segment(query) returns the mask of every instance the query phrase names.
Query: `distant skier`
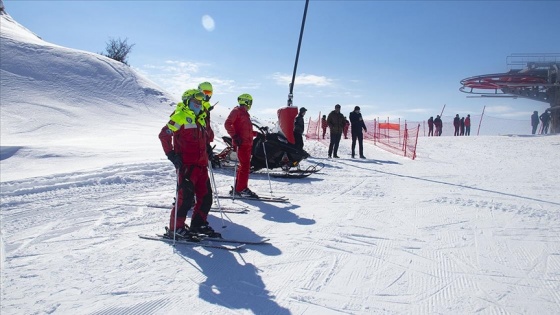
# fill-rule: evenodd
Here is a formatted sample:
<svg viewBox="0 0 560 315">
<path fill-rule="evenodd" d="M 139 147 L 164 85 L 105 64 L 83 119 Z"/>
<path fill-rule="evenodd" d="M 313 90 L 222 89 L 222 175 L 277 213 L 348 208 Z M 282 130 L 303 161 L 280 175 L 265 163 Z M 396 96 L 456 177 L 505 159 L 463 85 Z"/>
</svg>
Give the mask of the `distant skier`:
<svg viewBox="0 0 560 315">
<path fill-rule="evenodd" d="M 464 136 L 465 132 L 465 118 L 463 117 L 461 117 L 460 124 L 460 136 Z"/>
</svg>

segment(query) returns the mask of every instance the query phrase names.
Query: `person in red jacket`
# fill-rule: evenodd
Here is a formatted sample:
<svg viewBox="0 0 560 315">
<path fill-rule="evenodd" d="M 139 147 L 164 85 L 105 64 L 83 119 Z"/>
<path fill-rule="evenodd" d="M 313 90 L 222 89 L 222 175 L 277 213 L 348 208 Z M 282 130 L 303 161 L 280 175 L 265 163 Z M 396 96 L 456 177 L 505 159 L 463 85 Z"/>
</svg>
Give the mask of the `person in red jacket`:
<svg viewBox="0 0 560 315">
<path fill-rule="evenodd" d="M 220 237 L 219 233 L 214 232 L 206 220 L 207 215 L 201 212 L 202 204 L 207 193 L 208 169 L 208 156 L 207 149 L 208 137 L 206 127 L 206 113 L 202 108 L 205 95 L 194 88 L 186 91 L 182 97 L 183 102 L 179 103 L 169 122 L 161 130 L 159 136 L 164 152 L 170 161 L 174 164 L 177 174 L 177 198 L 176 203 L 171 211 L 169 227 L 165 236 L 171 238 L 191 238 L 194 233 L 200 233 L 209 235 L 213 237 Z M 196 196 L 196 202 L 193 210 L 190 229 L 185 223 L 188 211 L 191 207 Z"/>
<path fill-rule="evenodd" d="M 429 129 L 428 136 L 433 136 L 433 132 L 434 122 L 433 116 L 431 116 L 428 120 L 428 125 Z"/>
<path fill-rule="evenodd" d="M 345 123 L 343 129 L 344 138 L 347 139 L 348 139 L 348 136 L 347 136 L 350 125 L 350 123 L 346 117 L 344 117 L 345 121 Z"/>
<path fill-rule="evenodd" d="M 258 198 L 258 195 L 251 191 L 248 187 L 250 168 L 251 155 L 253 142 L 253 131 L 249 111 L 252 105 L 253 99 L 250 94 L 243 94 L 238 97 L 238 102 L 239 106 L 235 107 L 230 113 L 224 124 L 225 129 L 232 139 L 232 143 L 237 153 L 239 164 L 237 168 L 235 186 L 229 194 L 244 197 Z"/>
<path fill-rule="evenodd" d="M 465 119 L 464 124 L 465 122 L 465 134 L 466 136 L 470 136 L 470 132 L 471 122 L 470 115 L 469 113 Z"/>
</svg>

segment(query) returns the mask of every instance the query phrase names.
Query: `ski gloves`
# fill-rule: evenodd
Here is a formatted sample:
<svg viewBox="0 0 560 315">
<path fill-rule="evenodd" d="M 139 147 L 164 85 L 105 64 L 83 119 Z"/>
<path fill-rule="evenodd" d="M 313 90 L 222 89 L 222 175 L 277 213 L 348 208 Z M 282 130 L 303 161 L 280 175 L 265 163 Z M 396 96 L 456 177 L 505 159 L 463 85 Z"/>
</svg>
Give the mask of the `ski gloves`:
<svg viewBox="0 0 560 315">
<path fill-rule="evenodd" d="M 209 160 L 213 160 L 214 157 L 213 148 L 210 144 L 207 144 L 207 152 Z"/>
<path fill-rule="evenodd" d="M 177 154 L 173 151 L 171 151 L 167 156 L 169 160 L 173 163 L 176 169 L 180 169 L 183 165 L 183 163 L 180 155 Z"/>
<path fill-rule="evenodd" d="M 234 135 L 232 139 L 234 146 L 241 146 L 242 142 L 242 141 L 239 135 Z"/>
</svg>

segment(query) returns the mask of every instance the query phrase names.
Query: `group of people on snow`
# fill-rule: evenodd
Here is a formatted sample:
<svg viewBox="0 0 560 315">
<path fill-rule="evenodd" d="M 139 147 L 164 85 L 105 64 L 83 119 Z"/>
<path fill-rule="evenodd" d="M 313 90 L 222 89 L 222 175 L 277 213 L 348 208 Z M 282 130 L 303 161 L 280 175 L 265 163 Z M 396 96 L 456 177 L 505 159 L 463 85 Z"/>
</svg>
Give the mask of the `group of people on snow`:
<svg viewBox="0 0 560 315">
<path fill-rule="evenodd" d="M 541 129 L 540 134 L 548 134 L 548 131 L 550 123 L 551 118 L 551 114 L 549 109 L 548 109 L 539 116 L 538 111 L 534 111 L 531 117 L 532 135 L 536 134 L 538 126 L 540 121 L 542 125 Z"/>
<path fill-rule="evenodd" d="M 471 127 L 470 115 L 471 114 L 467 115 L 467 118 L 463 117 L 460 118 L 458 113 L 456 115 L 453 121 L 453 125 L 455 130 L 454 132 L 454 136 L 469 136 L 470 134 L 470 125 Z"/>
<path fill-rule="evenodd" d="M 328 117 L 324 114 L 321 121 L 322 133 L 322 138 L 325 139 L 326 129 L 329 128 L 330 132 L 330 140 L 328 152 L 328 157 L 339 158 L 338 151 L 339 144 L 344 132 L 345 139 L 348 139 L 347 134 L 348 129 L 350 128 L 352 141 L 351 148 L 351 155 L 353 159 L 355 156 L 356 141 L 358 143 L 359 149 L 359 157 L 365 159 L 363 152 L 363 131 L 367 132 L 367 128 L 361 114 L 359 106 L 355 106 L 354 111 L 350 112 L 349 116 L 349 120 L 340 112 L 341 106 L 336 103 L 334 110 L 329 113 Z"/>
<path fill-rule="evenodd" d="M 453 121 L 454 131 L 454 136 L 470 136 L 471 119 L 469 113 L 466 118 L 464 117 L 459 117 L 459 114 L 456 114 Z M 428 125 L 428 136 L 434 136 L 434 128 L 435 130 L 435 136 L 441 136 L 442 132 L 443 123 L 440 115 L 436 115 L 435 120 L 432 115 L 427 121 Z"/>
<path fill-rule="evenodd" d="M 465 117 L 460 117 L 457 113 L 453 119 L 454 136 L 471 136 L 471 117 L 470 113 L 465 119 Z M 440 115 L 436 115 L 435 120 L 433 115 L 428 120 L 428 137 L 434 137 L 434 128 L 435 130 L 435 136 L 438 137 L 442 135 L 443 129 L 443 122 L 441 119 Z"/>
<path fill-rule="evenodd" d="M 214 135 L 210 122 L 210 113 L 213 108 L 209 102 L 213 93 L 213 85 L 209 82 L 203 82 L 195 89 L 189 89 L 182 94 L 182 102 L 178 103 L 167 124 L 161 129 L 159 136 L 164 152 L 175 167 L 177 176 L 176 202 L 170 213 L 170 222 L 165 236 L 172 238 L 190 238 L 197 234 L 203 234 L 213 237 L 221 237 L 208 223 L 207 219 L 213 200 L 212 189 L 209 176 L 209 162 L 213 154 L 211 145 Z M 233 109 L 225 121 L 224 127 L 231 138 L 239 160 L 236 175 L 235 186 L 229 194 L 238 196 L 247 196 L 255 198 L 259 197 L 248 188 L 253 137 L 252 124 L 249 113 L 253 100 L 252 95 L 244 93 L 238 97 L 238 106 Z M 187 214 L 191 207 L 193 208 L 190 226 L 185 223 Z"/>
</svg>

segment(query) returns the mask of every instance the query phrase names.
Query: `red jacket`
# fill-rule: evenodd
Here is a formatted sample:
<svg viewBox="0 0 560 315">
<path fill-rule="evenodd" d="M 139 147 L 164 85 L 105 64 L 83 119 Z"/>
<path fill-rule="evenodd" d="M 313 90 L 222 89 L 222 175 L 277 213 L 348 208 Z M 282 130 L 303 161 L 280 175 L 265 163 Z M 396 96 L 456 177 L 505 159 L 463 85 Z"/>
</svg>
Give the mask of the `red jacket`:
<svg viewBox="0 0 560 315">
<path fill-rule="evenodd" d="M 247 110 L 245 106 L 236 106 L 230 113 L 224 124 L 226 130 L 233 140 L 233 138 L 239 137 L 243 146 L 248 145 L 252 146 L 253 136 L 253 128 L 252 123 L 250 119 L 250 115 Z"/>
<path fill-rule="evenodd" d="M 210 123 L 210 111 L 207 111 L 206 123 L 206 127 L 205 127 L 207 135 L 207 139 L 208 143 L 210 143 L 214 141 L 214 133 Z"/>
<path fill-rule="evenodd" d="M 208 166 L 208 157 L 207 150 L 208 136 L 205 128 L 195 121 L 193 124 L 182 125 L 175 133 L 166 126 L 163 127 L 159 135 L 160 140 L 164 151 L 167 156 L 172 151 L 181 156 L 184 165 L 189 165 Z"/>
</svg>

